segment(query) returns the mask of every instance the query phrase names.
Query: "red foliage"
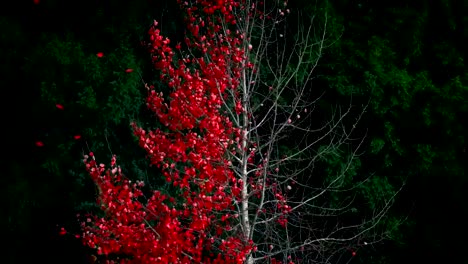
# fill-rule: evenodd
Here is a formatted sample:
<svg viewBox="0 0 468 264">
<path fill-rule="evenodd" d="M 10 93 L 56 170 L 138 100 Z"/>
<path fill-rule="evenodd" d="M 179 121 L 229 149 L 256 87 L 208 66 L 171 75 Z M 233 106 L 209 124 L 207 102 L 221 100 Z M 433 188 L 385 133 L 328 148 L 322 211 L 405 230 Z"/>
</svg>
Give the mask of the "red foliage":
<svg viewBox="0 0 468 264">
<path fill-rule="evenodd" d="M 149 47 L 155 67 L 161 72 L 161 78 L 173 91 L 166 97 L 151 86 L 147 104 L 166 128 L 148 132 L 133 123 L 133 128 L 141 146 L 147 151 L 151 164 L 159 167 L 167 181 L 180 190 L 181 196 L 176 198 L 154 190 L 146 200 L 142 192 L 143 182 L 133 183 L 123 176 L 113 156 L 109 170 L 102 164 L 97 164 L 94 155 L 86 156 L 84 161 L 87 169 L 99 190 L 98 202 L 105 213 L 104 217 L 90 217 L 82 223 L 84 243 L 105 257 L 112 253 L 120 256 L 119 263 L 243 263 L 252 248 L 251 241 L 233 232 L 232 214 L 235 202 L 239 201 L 242 183 L 231 170 L 227 150 L 236 143 L 233 138 L 239 138 L 240 132 L 220 110 L 227 93 L 237 94 L 236 90 L 239 84 L 240 73 L 246 60 L 241 45 L 242 37 L 239 33 L 217 34 L 222 29 L 221 20 L 230 25 L 236 23 L 230 10 L 240 5 L 235 1 L 216 1 L 198 0 L 198 7 L 181 5 L 187 12 L 188 36 L 185 43 L 192 51 L 197 50 L 206 56 L 195 58 L 186 58 L 176 61 L 169 40 L 161 36 L 156 21 L 149 31 L 150 39 Z M 213 13 L 220 19 L 205 23 L 202 18 Z M 237 105 L 234 110 L 239 113 L 243 111 L 242 106 Z"/>
<path fill-rule="evenodd" d="M 99 52 L 95 55 L 99 58 L 101 58 L 105 55 L 104 54 L 103 52 Z"/>
</svg>

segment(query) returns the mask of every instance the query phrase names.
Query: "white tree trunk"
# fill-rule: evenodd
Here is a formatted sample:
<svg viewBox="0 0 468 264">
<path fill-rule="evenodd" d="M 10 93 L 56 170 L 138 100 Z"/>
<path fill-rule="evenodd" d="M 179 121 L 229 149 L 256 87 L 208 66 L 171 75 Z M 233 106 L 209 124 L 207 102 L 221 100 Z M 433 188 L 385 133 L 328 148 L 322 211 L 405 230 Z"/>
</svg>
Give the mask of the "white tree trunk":
<svg viewBox="0 0 468 264">
<path fill-rule="evenodd" d="M 295 256 L 308 256 L 302 263 L 316 262 L 328 263 L 330 256 L 346 248 L 363 245 L 379 240 L 381 234 L 371 232 L 381 220 L 393 201 L 393 197 L 382 200 L 382 207 L 367 219 L 356 225 L 342 226 L 338 224 L 332 229 L 326 225 L 327 220 L 321 220 L 350 210 L 352 201 L 348 204 L 333 205 L 327 201 L 328 195 L 347 191 L 348 186 L 343 183 L 349 178 L 348 172 L 352 167 L 357 156 L 358 147 L 347 154 L 342 152 L 349 142 L 358 122 L 365 110 L 364 105 L 352 126 L 344 126 L 343 121 L 349 116 L 353 107 L 351 103 L 345 111 L 336 111 L 325 124 L 314 124 L 311 116 L 320 98 L 309 98 L 311 81 L 313 74 L 327 42 L 327 14 L 316 14 L 324 17 L 322 25 L 315 25 L 315 16 L 311 18 L 309 28 L 304 28 L 295 36 L 287 35 L 285 16 L 291 12 L 284 1 L 260 11 L 269 15 L 271 20 L 250 15 L 261 7 L 257 1 L 246 1 L 245 9 L 237 10 L 238 29 L 243 36 L 242 49 L 247 53 L 247 62 L 253 63 L 253 68 L 246 67 L 241 74 L 239 92 L 243 111 L 239 116 L 232 111 L 230 118 L 242 132 L 233 160 L 238 161 L 232 166 L 237 176 L 242 182 L 241 200 L 238 209 L 238 221 L 245 239 L 252 240 L 257 249 L 252 251 L 245 262 L 249 264 L 267 261 L 271 257 L 287 260 Z M 345 165 L 332 179 L 317 186 L 311 184 L 315 162 L 328 155 L 335 155 L 345 159 Z M 301 144 L 288 147 L 296 149 L 294 153 L 285 157 L 278 148 L 292 132 L 303 137 L 291 140 Z M 225 106 L 227 110 L 235 104 L 236 94 L 230 94 L 231 101 L 227 100 Z M 250 156 L 254 159 L 255 166 L 249 163 Z M 286 44 L 285 37 L 294 39 Z M 224 34 L 229 35 L 226 24 Z M 301 193 L 295 192 L 294 188 L 300 189 Z M 304 176 L 310 174 L 310 179 Z"/>
</svg>

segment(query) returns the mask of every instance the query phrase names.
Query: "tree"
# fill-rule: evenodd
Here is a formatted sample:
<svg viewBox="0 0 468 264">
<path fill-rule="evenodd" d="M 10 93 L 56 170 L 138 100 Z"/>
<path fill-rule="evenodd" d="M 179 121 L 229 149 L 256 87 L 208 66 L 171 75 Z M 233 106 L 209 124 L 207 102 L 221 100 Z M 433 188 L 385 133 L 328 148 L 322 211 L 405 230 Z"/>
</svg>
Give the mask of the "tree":
<svg viewBox="0 0 468 264">
<path fill-rule="evenodd" d="M 147 152 L 152 165 L 157 166 L 174 189 L 168 193 L 146 189 L 140 180 L 134 183 L 123 175 L 114 155 L 109 169 L 97 163 L 93 154 L 85 157 L 86 166 L 99 190 L 99 202 L 105 215 L 89 217 L 83 223 L 83 241 L 111 261 L 119 260 L 123 263 L 187 263 L 322 262 L 339 261 L 343 252 L 348 252 L 347 259 L 355 255 L 357 248 L 378 241 L 385 233 L 379 230 L 396 191 L 388 191 L 385 197 L 372 197 L 374 212 L 363 220 L 355 212 L 366 209 L 354 205 L 358 197 L 356 190 L 368 179 L 355 175 L 360 139 L 353 143 L 351 135 L 364 112 L 350 104 L 346 110 L 335 109 L 327 117 L 313 111 L 321 108 L 319 99 L 311 87 L 312 75 L 324 48 L 329 44 L 327 38 L 327 18 L 312 17 L 310 21 L 288 24 L 287 15 L 291 12 L 286 1 L 210 1 L 198 0 L 189 2 L 179 2 L 186 15 L 187 33 L 183 42 L 174 44 L 162 36 L 156 21 L 149 31 L 150 39 L 148 45 L 155 67 L 161 72 L 160 77 L 171 90 L 168 96 L 148 85 L 147 105 L 156 115 L 163 128 L 147 132 L 136 123 L 132 125 L 141 145 Z M 320 27 L 313 24 L 316 20 L 324 21 Z M 335 164 L 332 168 L 324 168 L 329 164 Z M 314 26 L 303 28 L 306 23 Z"/>
</svg>

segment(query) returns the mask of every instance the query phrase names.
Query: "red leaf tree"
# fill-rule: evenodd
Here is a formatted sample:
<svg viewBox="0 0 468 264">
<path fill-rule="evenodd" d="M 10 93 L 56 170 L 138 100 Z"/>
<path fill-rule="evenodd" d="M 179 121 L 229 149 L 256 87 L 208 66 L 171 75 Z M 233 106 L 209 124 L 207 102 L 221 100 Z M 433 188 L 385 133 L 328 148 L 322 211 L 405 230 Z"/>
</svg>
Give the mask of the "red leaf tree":
<svg viewBox="0 0 468 264">
<path fill-rule="evenodd" d="M 318 262 L 323 257 L 339 250 L 357 246 L 377 224 L 390 203 L 390 199 L 375 216 L 358 224 L 347 226 L 318 226 L 317 216 L 326 217 L 349 209 L 324 202 L 330 193 L 343 191 L 347 168 L 317 187 L 309 177 L 315 162 L 328 153 L 335 153 L 343 146 L 354 128 L 348 129 L 341 125 L 349 110 L 324 125 L 314 128 L 311 113 L 317 101 L 309 99 L 309 81 L 316 66 L 325 42 L 325 26 L 320 35 L 312 33 L 312 26 L 295 37 L 292 43 L 285 42 L 285 16 L 290 12 L 286 1 L 266 3 L 244 0 L 197 0 L 190 3 L 179 1 L 186 14 L 187 33 L 184 43 L 171 43 L 169 39 L 162 36 L 156 21 L 149 31 L 149 49 L 155 66 L 161 73 L 160 77 L 172 91 L 167 95 L 148 86 L 147 104 L 165 128 L 147 131 L 133 123 L 134 132 L 140 144 L 148 153 L 151 163 L 159 168 L 166 180 L 179 190 L 180 196 L 172 197 L 154 189 L 148 197 L 142 192 L 143 182 L 132 182 L 123 176 L 114 156 L 110 168 L 96 162 L 93 154 L 86 156 L 84 162 L 99 191 L 98 201 L 105 215 L 90 217 L 83 222 L 83 243 L 94 249 L 110 263 L 210 263 L 299 262 L 312 259 Z M 292 140 L 294 153 L 283 153 L 279 147 L 296 130 L 302 137 Z M 349 158 L 349 165 L 353 163 L 354 151 Z"/>
</svg>

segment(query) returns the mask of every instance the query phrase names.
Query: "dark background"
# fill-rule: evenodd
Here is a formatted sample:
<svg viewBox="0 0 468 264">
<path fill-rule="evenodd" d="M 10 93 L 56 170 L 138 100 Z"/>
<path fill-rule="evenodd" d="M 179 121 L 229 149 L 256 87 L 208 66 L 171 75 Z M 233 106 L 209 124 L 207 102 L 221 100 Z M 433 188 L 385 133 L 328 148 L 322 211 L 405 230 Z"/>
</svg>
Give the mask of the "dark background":
<svg viewBox="0 0 468 264">
<path fill-rule="evenodd" d="M 156 172 L 146 169 L 145 155 L 131 135 L 129 124 L 133 119 L 147 126 L 154 126 L 143 104 L 145 92 L 140 76 L 147 82 L 157 85 L 157 75 L 152 69 L 148 53 L 140 45 L 153 19 L 158 19 L 165 35 L 173 39 L 181 38 L 181 16 L 174 1 L 107 1 L 44 1 L 36 4 L 32 1 L 13 1 L 0 7 L 0 78 L 2 115 L 1 196 L 2 263 L 26 263 L 34 260 L 52 263 L 88 263 L 90 252 L 71 236 L 59 236 L 60 227 L 65 227 L 70 233 L 79 232 L 75 214 L 93 210 L 94 188 L 81 163 L 82 154 L 93 150 L 105 160 L 116 152 L 128 174 L 143 179 Z M 396 233 L 375 247 L 359 250 L 350 263 L 387 263 L 410 262 L 468 263 L 467 248 L 467 163 L 468 71 L 465 65 L 468 30 L 468 1 L 441 0 L 391 1 L 333 1 L 319 8 L 308 1 L 290 1 L 292 11 L 296 7 L 312 12 L 328 12 L 329 40 L 337 39 L 325 52 L 316 72 L 315 86 L 328 91 L 323 105 L 347 102 L 352 95 L 356 104 L 370 101 L 368 110 L 359 126 L 367 134 L 359 172 L 376 174 L 386 185 L 397 187 L 403 180 L 406 184 L 390 213 L 391 217 L 405 220 Z M 97 52 L 104 52 L 103 59 L 96 56 Z M 56 104 L 63 104 L 64 110 L 57 109 Z M 135 69 L 132 73 L 125 73 L 126 68 Z M 42 148 L 35 145 L 39 141 L 43 143 Z"/>
</svg>

